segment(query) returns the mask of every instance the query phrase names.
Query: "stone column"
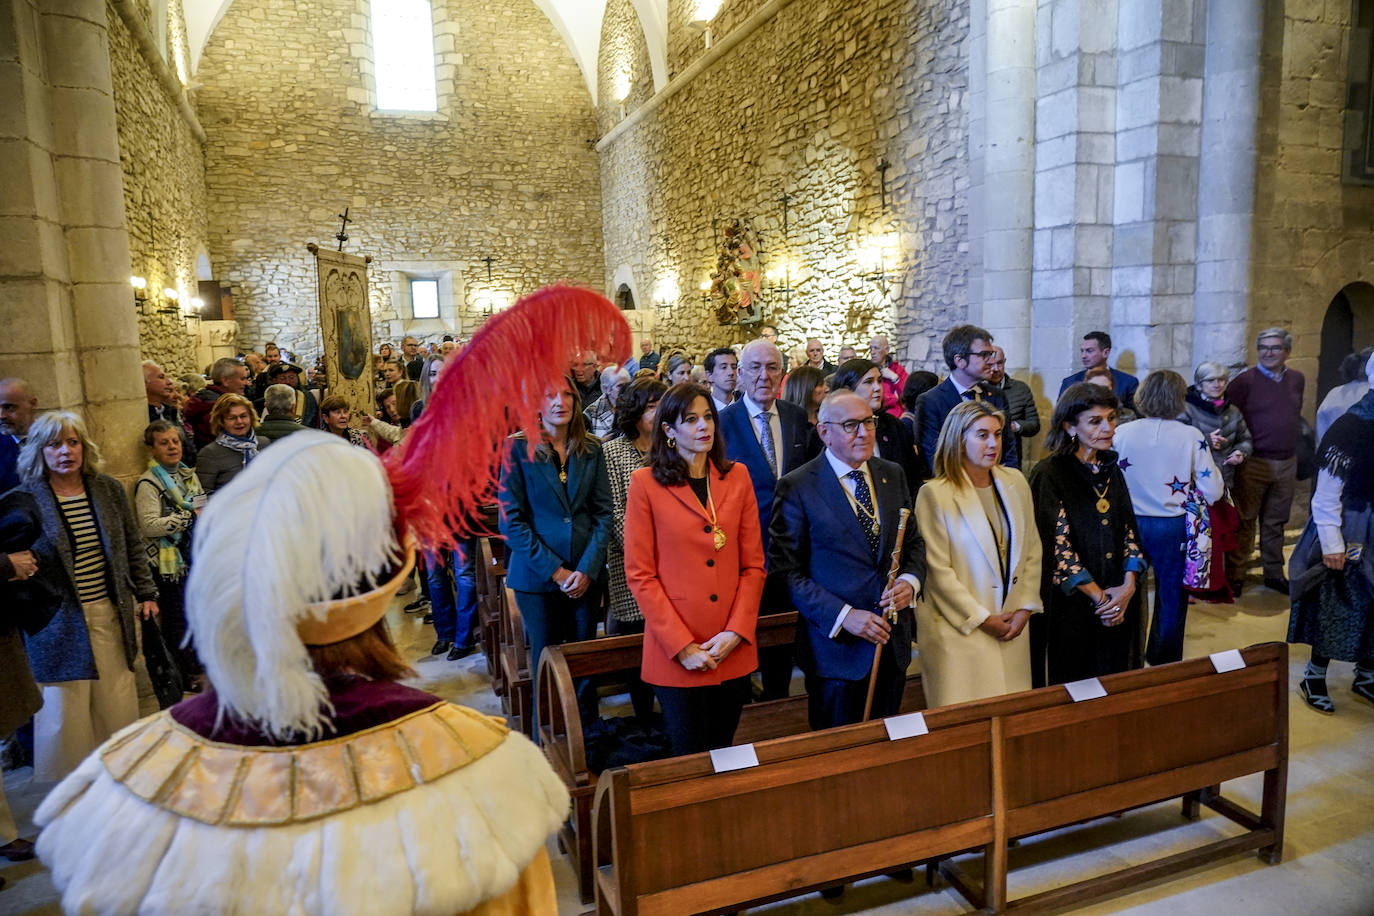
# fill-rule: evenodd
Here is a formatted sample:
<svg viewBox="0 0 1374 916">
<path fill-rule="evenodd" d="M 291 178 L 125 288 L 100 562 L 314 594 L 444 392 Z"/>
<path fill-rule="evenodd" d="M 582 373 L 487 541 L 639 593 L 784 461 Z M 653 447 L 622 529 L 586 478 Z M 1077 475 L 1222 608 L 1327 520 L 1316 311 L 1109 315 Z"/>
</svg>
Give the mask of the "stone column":
<svg viewBox="0 0 1374 916">
<path fill-rule="evenodd" d="M 1089 330 L 1107 327 L 1110 311 L 1112 195 L 1115 159 L 1117 1 L 1113 0 L 1040 0 L 1036 24 L 1037 105 L 1036 122 L 1034 240 L 1033 244 L 1031 353 L 1032 387 L 1053 401 L 1063 377 L 1078 368 L 1078 339 Z"/>
<path fill-rule="evenodd" d="M 1200 159 L 1198 194 L 1195 317 L 1192 346 L 1193 365 L 1209 358 L 1227 364 L 1244 362 L 1247 350 L 1247 322 L 1250 300 L 1251 235 L 1254 215 L 1260 85 L 1260 56 L 1263 27 L 1262 5 L 1248 0 L 1212 0 L 1208 3 L 1202 107 L 1201 146 L 1208 153 Z"/>
<path fill-rule="evenodd" d="M 106 7 L 103 0 L 11 0 L 0 8 L 0 91 L 15 115 L 0 122 L 0 157 L 9 171 L 0 185 L 0 321 L 9 331 L 0 338 L 0 375 L 25 377 L 34 387 L 41 407 L 82 410 L 112 474 L 131 480 L 142 468 L 140 432 L 145 423 L 136 320 L 129 283 L 130 263 L 108 49 Z"/>
<path fill-rule="evenodd" d="M 986 0 L 986 95 L 983 156 L 982 233 L 983 324 L 1006 351 L 1008 370 L 1023 370 L 1030 366 L 1030 344 L 1035 175 L 1036 65 L 1036 0 Z"/>
<path fill-rule="evenodd" d="M 1112 333 L 1116 366 L 1139 375 L 1152 368 L 1170 368 L 1190 374 L 1196 238 L 1206 0 L 1120 0 L 1112 290 Z"/>
</svg>

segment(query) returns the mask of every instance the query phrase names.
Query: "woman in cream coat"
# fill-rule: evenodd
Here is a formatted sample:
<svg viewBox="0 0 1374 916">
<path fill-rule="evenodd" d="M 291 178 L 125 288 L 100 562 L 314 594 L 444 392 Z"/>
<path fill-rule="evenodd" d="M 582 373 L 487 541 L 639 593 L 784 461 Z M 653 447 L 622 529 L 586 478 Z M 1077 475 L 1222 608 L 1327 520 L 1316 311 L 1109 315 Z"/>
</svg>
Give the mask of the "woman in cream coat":
<svg viewBox="0 0 1374 916">
<path fill-rule="evenodd" d="M 1027 620 L 1040 610 L 1041 544 L 1035 526 L 1030 489 L 1020 471 L 999 466 L 1005 416 L 986 402 L 964 402 L 949 413 L 939 437 L 933 463 L 936 476 L 918 492 L 915 515 L 926 546 L 928 570 L 922 598 L 916 608 L 917 632 L 926 700 L 933 707 L 1031 689 L 1032 683 Z"/>
</svg>

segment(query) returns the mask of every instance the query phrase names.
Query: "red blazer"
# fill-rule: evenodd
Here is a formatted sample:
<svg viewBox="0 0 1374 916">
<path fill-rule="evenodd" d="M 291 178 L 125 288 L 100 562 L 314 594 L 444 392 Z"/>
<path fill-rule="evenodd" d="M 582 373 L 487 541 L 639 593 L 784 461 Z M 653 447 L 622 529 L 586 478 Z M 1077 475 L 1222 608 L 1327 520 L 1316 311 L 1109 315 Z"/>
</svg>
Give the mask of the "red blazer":
<svg viewBox="0 0 1374 916">
<path fill-rule="evenodd" d="M 710 686 L 752 673 L 757 668 L 756 623 L 765 576 L 764 559 L 756 499 L 747 469 L 737 461 L 723 477 L 712 466 L 708 471 L 718 523 L 728 538 L 723 549 L 716 551 L 709 516 L 689 486 L 664 487 L 653 479 L 651 469 L 642 467 L 631 476 L 624 522 L 625 568 L 627 583 L 646 621 L 641 677 L 648 683 L 676 687 Z M 737 633 L 744 640 L 714 671 L 690 672 L 675 659 L 678 652 L 693 642 L 700 643 L 727 629 Z"/>
</svg>

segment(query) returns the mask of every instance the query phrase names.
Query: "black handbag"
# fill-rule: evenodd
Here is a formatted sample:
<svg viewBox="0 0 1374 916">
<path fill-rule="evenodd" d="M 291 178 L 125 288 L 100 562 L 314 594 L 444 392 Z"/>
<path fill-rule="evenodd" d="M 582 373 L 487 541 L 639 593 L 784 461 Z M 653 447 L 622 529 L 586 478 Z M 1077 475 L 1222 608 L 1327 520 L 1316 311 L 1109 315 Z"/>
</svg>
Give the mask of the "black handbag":
<svg viewBox="0 0 1374 916">
<path fill-rule="evenodd" d="M 183 685 L 182 676 L 174 656 L 164 640 L 160 626 L 154 617 L 141 620 L 143 653 L 148 674 L 161 709 L 166 709 L 181 700 L 183 696 Z"/>
</svg>

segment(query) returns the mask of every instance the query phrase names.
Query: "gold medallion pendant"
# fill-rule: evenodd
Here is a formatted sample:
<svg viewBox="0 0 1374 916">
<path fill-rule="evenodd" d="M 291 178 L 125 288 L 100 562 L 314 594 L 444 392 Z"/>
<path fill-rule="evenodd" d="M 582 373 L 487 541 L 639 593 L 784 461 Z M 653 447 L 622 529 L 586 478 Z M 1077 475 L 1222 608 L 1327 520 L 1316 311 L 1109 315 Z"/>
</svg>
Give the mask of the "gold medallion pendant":
<svg viewBox="0 0 1374 916">
<path fill-rule="evenodd" d="M 1096 510 L 1101 514 L 1107 514 L 1110 508 L 1110 502 L 1105 497 L 1098 500 L 1095 505 Z"/>
<path fill-rule="evenodd" d="M 715 551 L 719 551 L 723 549 L 727 542 L 727 536 L 724 530 L 720 526 L 715 526 L 712 531 Z"/>
</svg>

